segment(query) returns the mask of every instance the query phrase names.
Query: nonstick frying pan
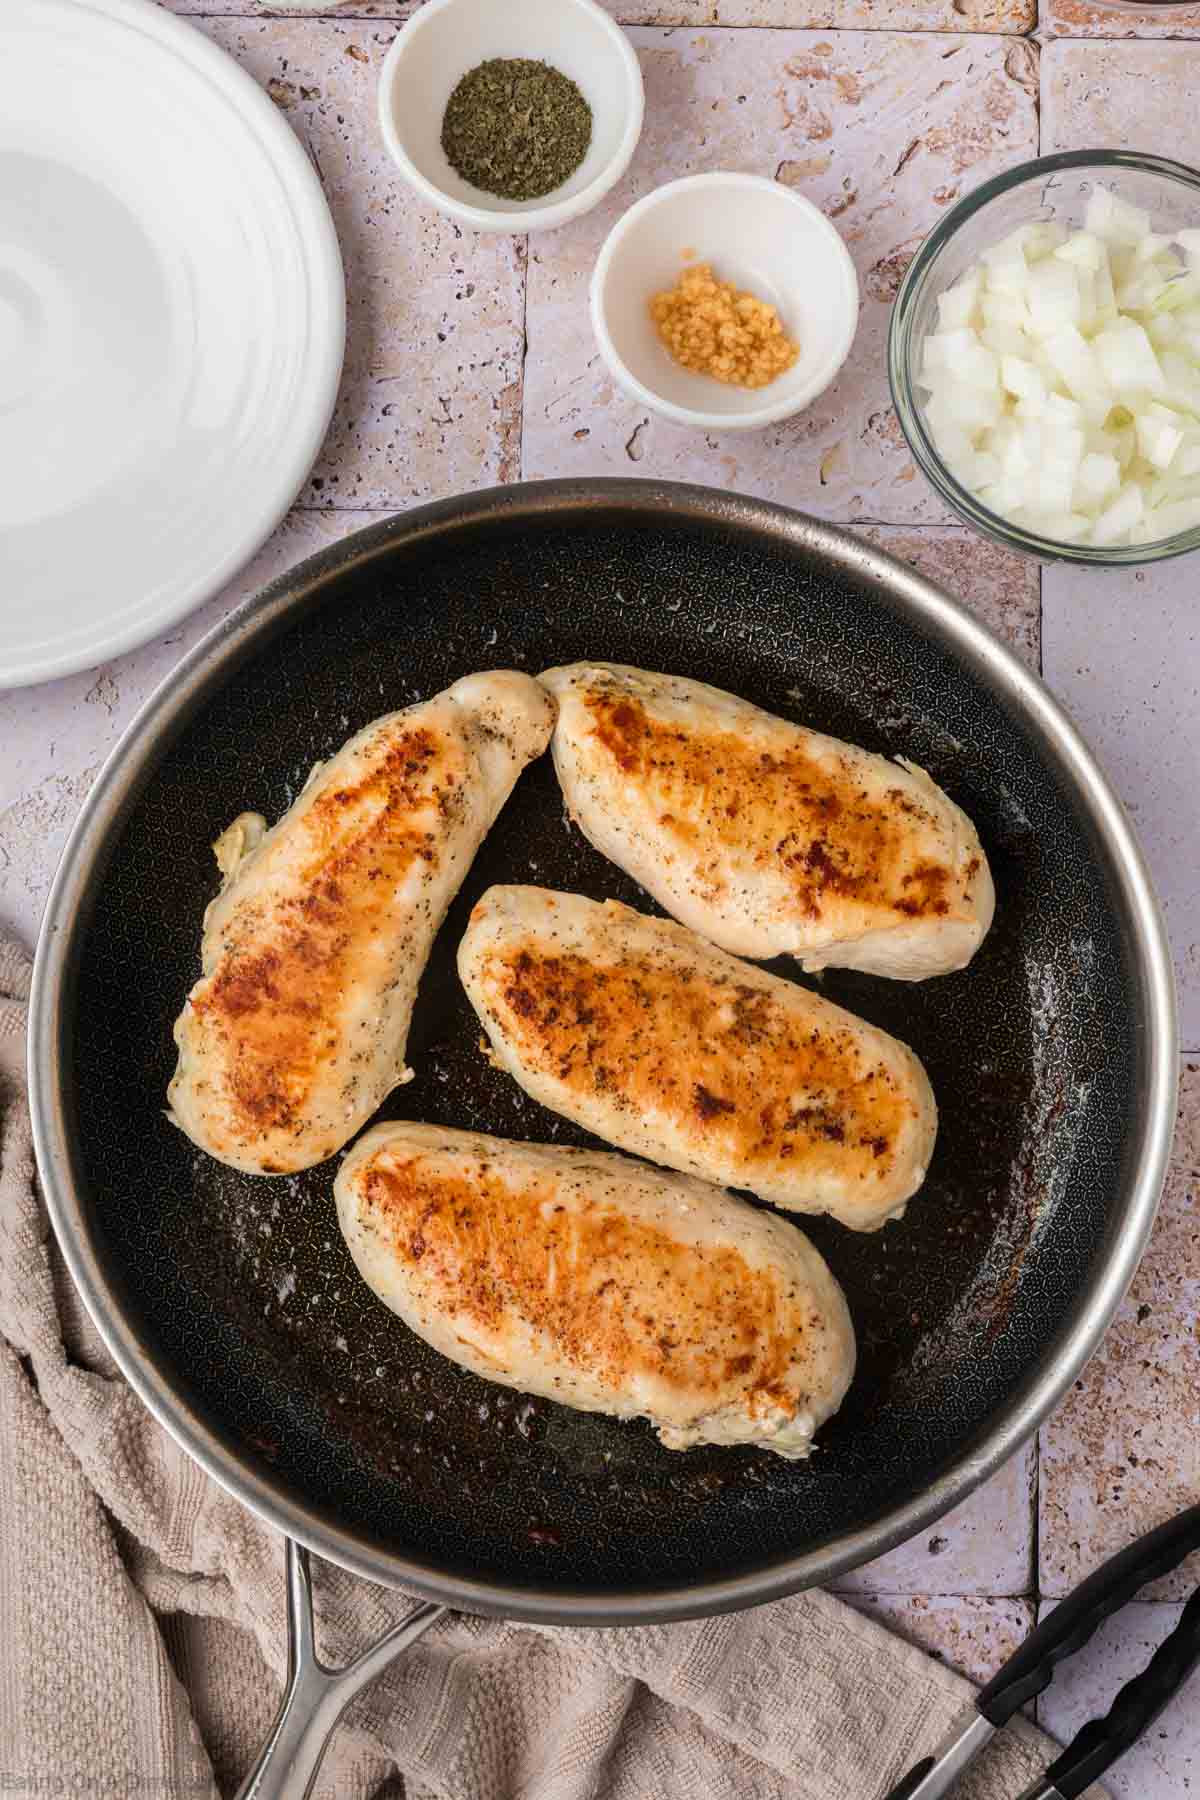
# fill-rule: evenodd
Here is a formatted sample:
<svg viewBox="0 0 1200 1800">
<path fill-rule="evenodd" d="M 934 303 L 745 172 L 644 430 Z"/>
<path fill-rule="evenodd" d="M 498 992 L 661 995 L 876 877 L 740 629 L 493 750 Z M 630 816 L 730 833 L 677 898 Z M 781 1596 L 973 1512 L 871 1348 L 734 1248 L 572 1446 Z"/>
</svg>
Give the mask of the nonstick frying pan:
<svg viewBox="0 0 1200 1800">
<path fill-rule="evenodd" d="M 1177 1068 L 1172 976 L 1160 918 L 1127 822 L 1086 748 L 1036 678 L 958 605 L 916 574 L 845 533 L 760 501 L 670 484 L 603 481 L 521 485 L 420 508 L 348 539 L 281 578 L 202 642 L 146 706 L 106 765 L 71 839 L 49 905 L 33 988 L 31 1073 L 40 1168 L 65 1259 L 117 1361 L 147 1404 L 213 1476 L 292 1537 L 362 1574 L 470 1609 L 536 1620 L 613 1623 L 691 1616 L 778 1597 L 874 1557 L 957 1503 L 1021 1443 L 1078 1373 L 1124 1291 L 1148 1235 L 1169 1149 Z M 197 972 L 201 914 L 217 883 L 210 843 L 247 806 L 278 817 L 319 760 L 368 720 L 486 666 L 537 669 L 586 656 L 693 675 L 867 747 L 914 758 L 976 819 L 997 880 L 998 922 L 968 970 L 916 985 L 829 971 L 821 991 L 912 1044 L 927 1065 L 941 1108 L 941 1134 L 928 1181 L 902 1223 L 863 1237 L 825 1221 L 803 1222 L 848 1292 L 862 1352 L 853 1390 L 806 1463 L 735 1449 L 663 1450 L 648 1428 L 519 1398 L 452 1367 L 412 1336 L 360 1283 L 336 1229 L 331 1162 L 294 1179 L 251 1179 L 203 1156 L 163 1118 L 174 1019 Z M 381 1113 L 570 1144 L 590 1140 L 526 1098 L 479 1054 L 479 1029 L 455 976 L 453 956 L 470 908 L 489 883 L 532 881 L 653 908 L 636 887 L 569 828 L 548 758 L 525 773 L 453 905 L 423 982 L 408 1053 L 418 1076 Z"/>
</svg>

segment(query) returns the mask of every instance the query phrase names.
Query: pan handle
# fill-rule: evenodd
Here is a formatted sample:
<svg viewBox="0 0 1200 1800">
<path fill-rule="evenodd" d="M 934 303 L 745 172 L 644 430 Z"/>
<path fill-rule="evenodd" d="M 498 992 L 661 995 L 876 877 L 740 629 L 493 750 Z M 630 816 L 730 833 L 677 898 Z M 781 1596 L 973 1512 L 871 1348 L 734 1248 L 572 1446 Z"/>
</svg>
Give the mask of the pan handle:
<svg viewBox="0 0 1200 1800">
<path fill-rule="evenodd" d="M 288 1642 L 288 1672 L 282 1703 L 257 1759 L 237 1793 L 236 1800 L 306 1800 L 314 1784 L 330 1735 L 350 1700 L 447 1612 L 446 1608 L 426 1602 L 341 1669 L 330 1669 L 319 1661 L 315 1647 L 309 1552 L 289 1538 L 286 1543 Z"/>
</svg>

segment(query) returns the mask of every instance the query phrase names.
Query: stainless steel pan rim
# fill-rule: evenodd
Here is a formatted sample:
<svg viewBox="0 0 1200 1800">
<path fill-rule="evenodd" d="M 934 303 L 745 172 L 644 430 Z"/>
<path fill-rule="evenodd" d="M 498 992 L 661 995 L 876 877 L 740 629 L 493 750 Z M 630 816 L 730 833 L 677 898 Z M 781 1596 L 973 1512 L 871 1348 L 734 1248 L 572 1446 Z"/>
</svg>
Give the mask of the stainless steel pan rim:
<svg viewBox="0 0 1200 1800">
<path fill-rule="evenodd" d="M 1019 1448 L 1073 1383 L 1117 1309 L 1146 1245 L 1168 1163 L 1175 1114 L 1179 1059 L 1174 979 L 1164 925 L 1142 856 L 1120 803 L 1079 733 L 1036 676 L 955 601 L 920 575 L 846 532 L 767 502 L 677 483 L 562 480 L 514 485 L 423 506 L 366 530 L 284 575 L 211 632 L 150 697 L 123 735 L 96 780 L 68 841 L 50 894 L 38 947 L 30 1006 L 29 1071 L 35 1145 L 48 1210 L 68 1268 L 113 1359 L 150 1411 L 207 1473 L 268 1523 L 353 1573 L 467 1610 L 535 1622 L 603 1625 L 662 1622 L 744 1608 L 822 1583 L 912 1537 L 961 1501 Z M 1122 1219 L 1049 1353 L 974 1440 L 929 1486 L 856 1530 L 734 1578 L 629 1593 L 535 1590 L 453 1574 L 407 1559 L 328 1521 L 248 1462 L 189 1406 L 134 1324 L 91 1239 L 83 1187 L 73 1165 L 67 1098 L 59 1078 L 80 918 L 110 837 L 139 791 L 142 774 L 203 698 L 214 672 L 336 571 L 454 524 L 591 511 L 599 518 L 614 506 L 651 516 L 715 521 L 821 557 L 880 592 L 922 631 L 938 639 L 988 681 L 1065 777 L 1113 860 L 1131 923 L 1131 950 L 1143 991 L 1146 1077 L 1140 1099 L 1140 1149 L 1124 1198 Z"/>
</svg>

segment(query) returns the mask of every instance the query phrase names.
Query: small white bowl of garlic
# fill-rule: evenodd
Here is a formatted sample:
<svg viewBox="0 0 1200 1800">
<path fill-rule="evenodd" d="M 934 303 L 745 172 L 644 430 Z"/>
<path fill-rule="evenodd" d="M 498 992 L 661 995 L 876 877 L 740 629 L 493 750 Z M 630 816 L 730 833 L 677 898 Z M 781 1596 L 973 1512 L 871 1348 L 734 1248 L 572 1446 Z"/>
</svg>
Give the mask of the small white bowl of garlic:
<svg viewBox="0 0 1200 1800">
<path fill-rule="evenodd" d="M 666 183 L 641 198 L 614 224 L 597 259 L 589 292 L 593 329 L 607 366 L 621 388 L 640 405 L 675 423 L 711 432 L 760 429 L 798 412 L 816 400 L 834 381 L 850 350 L 858 324 L 859 292 L 855 268 L 837 229 L 809 199 L 769 177 L 735 171 L 711 171 Z M 721 354 L 730 324 L 737 342 L 727 359 Z"/>
<path fill-rule="evenodd" d="M 1044 558 L 1114 566 L 1151 561 L 1200 547 L 1200 173 L 1162 159 L 1125 152 L 1090 151 L 1042 158 L 985 184 L 958 203 L 927 238 L 906 273 L 892 316 L 888 365 L 898 417 L 918 465 L 947 504 L 976 528 L 999 541 Z"/>
</svg>

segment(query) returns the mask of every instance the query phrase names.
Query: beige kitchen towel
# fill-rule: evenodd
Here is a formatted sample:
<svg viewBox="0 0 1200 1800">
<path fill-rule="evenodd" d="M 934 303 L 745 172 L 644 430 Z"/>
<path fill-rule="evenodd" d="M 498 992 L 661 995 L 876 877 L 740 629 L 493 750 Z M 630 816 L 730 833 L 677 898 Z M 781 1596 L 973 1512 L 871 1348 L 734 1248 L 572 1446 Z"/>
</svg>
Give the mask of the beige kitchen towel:
<svg viewBox="0 0 1200 1800">
<path fill-rule="evenodd" d="M 26 1800 L 54 1794 L 124 1800 L 229 1794 L 238 1783 L 276 1707 L 285 1659 L 282 1539 L 204 1476 L 148 1414 L 111 1362 L 66 1276 L 36 1189 L 23 1066 L 29 963 L 17 946 L 0 941 L 0 1332 L 0 1602 L 0 1795 Z M 601 1800 L 877 1800 L 936 1740 L 972 1691 L 966 1682 L 833 1598 L 814 1592 L 733 1616 L 668 1626 L 603 1630 L 523 1627 L 464 1615 L 448 1615 L 352 1707 L 338 1731 L 317 1791 L 326 1800 Z M 339 1663 L 410 1610 L 406 1596 L 315 1564 L 319 1643 L 326 1660 Z M 1001 1736 L 959 1787 L 959 1800 L 1010 1800 L 1047 1764 L 1054 1746 L 1024 1722 Z"/>
</svg>

